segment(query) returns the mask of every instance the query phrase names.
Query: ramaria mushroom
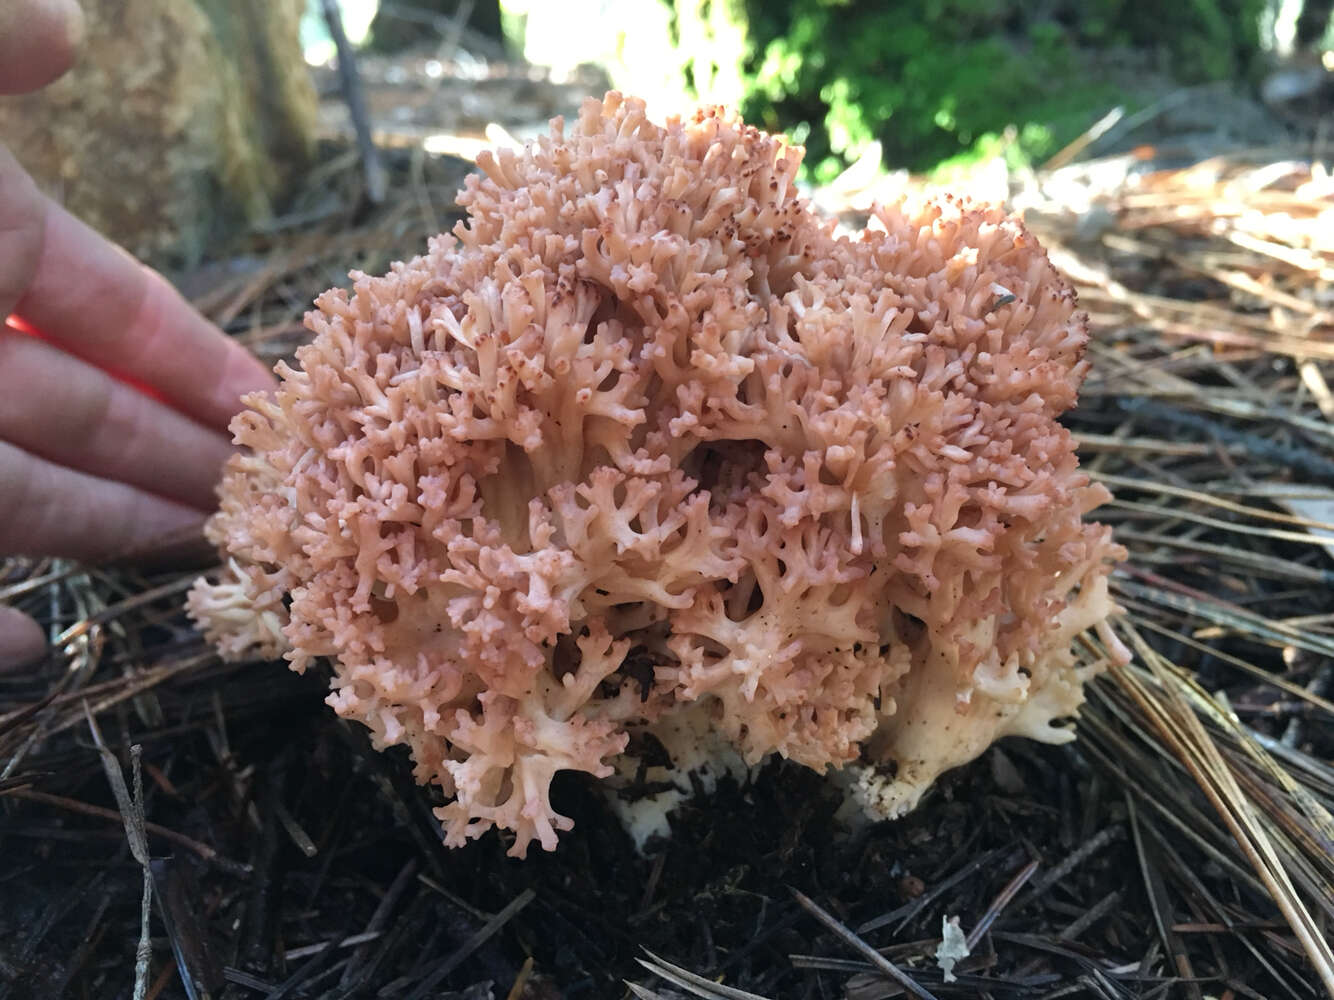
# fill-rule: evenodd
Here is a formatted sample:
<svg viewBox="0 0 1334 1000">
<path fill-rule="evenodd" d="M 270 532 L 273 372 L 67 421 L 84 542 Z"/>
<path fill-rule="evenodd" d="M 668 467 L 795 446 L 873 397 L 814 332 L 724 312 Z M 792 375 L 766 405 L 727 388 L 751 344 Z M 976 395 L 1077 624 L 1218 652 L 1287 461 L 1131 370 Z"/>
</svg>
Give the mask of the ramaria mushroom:
<svg viewBox="0 0 1334 1000">
<path fill-rule="evenodd" d="M 840 237 L 797 196 L 798 150 L 716 108 L 655 126 L 639 101 L 612 94 L 586 102 L 570 135 L 561 124 L 522 151 L 483 155 L 459 200 L 469 217 L 419 258 L 320 296 L 295 367 L 280 364 L 277 397 L 252 396 L 232 428 L 247 452 L 231 461 L 208 533 L 226 556 L 221 583 L 199 582 L 189 606 L 210 639 L 228 656 L 283 653 L 298 672 L 323 656 L 333 665 L 333 709 L 368 726 L 376 746 L 407 745 L 420 781 L 439 784 L 451 801 L 437 811 L 452 846 L 496 827 L 512 831 L 514 856 L 536 840 L 549 851 L 571 823 L 549 802 L 549 782 L 559 769 L 608 777 L 632 730 L 671 732 L 687 709 L 751 763 L 776 753 L 819 771 L 866 759 L 853 791 L 872 816 L 894 816 L 911 807 L 936 776 L 1009 733 L 1061 743 L 1090 667 L 1077 667 L 1071 641 L 1112 612 L 1106 575 L 1123 554 L 1105 527 L 1081 520 L 1108 495 L 1079 471 L 1072 437 L 1059 423 L 1087 372 L 1085 317 L 1031 234 L 999 210 L 952 199 L 883 207 L 859 238 Z"/>
</svg>

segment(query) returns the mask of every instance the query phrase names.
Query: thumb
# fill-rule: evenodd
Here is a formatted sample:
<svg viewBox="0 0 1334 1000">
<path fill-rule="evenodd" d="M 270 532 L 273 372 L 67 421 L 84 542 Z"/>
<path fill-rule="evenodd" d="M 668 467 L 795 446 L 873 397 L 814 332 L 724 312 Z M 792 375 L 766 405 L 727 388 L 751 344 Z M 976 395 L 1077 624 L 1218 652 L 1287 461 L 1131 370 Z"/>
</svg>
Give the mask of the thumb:
<svg viewBox="0 0 1334 1000">
<path fill-rule="evenodd" d="M 0 605 L 0 674 L 33 664 L 47 652 L 47 642 L 42 629 L 32 618 L 14 608 Z"/>
<path fill-rule="evenodd" d="M 65 73 L 74 63 L 85 32 L 84 14 L 77 0 L 3 0 L 0 4 L 0 94 L 20 94 L 39 89 Z"/>
</svg>

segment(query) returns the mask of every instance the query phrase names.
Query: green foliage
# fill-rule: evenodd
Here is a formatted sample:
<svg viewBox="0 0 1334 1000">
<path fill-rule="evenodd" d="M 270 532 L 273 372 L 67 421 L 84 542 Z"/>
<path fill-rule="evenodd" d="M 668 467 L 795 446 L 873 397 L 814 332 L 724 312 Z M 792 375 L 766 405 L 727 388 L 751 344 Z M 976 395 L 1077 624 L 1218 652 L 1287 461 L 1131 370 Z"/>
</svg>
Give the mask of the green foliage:
<svg viewBox="0 0 1334 1000">
<path fill-rule="evenodd" d="M 1259 18 L 1265 0 L 1189 0 L 1161 5 L 1132 0 L 1053 0 L 1029 4 L 1016 0 L 900 0 L 891 4 L 866 0 L 746 0 L 749 50 L 743 61 L 744 115 L 769 129 L 783 129 L 808 147 L 808 169 L 815 180 L 829 180 L 878 139 L 887 164 L 923 170 L 952 157 L 979 155 L 1000 148 L 999 133 L 1014 125 L 1015 137 L 1006 154 L 1033 161 L 1053 153 L 1115 104 L 1128 104 L 1123 88 L 1086 66 L 1087 53 L 1129 48 L 1152 54 L 1160 70 L 1185 83 L 1247 75 L 1259 51 Z"/>
</svg>

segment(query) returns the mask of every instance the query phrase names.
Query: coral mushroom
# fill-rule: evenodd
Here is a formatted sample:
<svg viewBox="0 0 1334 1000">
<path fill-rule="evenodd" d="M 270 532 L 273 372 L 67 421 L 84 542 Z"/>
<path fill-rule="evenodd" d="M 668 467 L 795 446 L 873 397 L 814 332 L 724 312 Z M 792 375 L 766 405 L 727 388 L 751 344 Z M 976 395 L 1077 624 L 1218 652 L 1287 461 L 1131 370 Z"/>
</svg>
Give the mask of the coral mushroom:
<svg viewBox="0 0 1334 1000">
<path fill-rule="evenodd" d="M 1073 405 L 1087 367 L 1085 322 L 1068 289 L 1024 227 L 998 210 L 949 199 L 880 209 L 860 238 L 840 237 L 797 196 L 799 151 L 715 108 L 655 126 L 639 102 L 614 93 L 586 103 L 570 135 L 561 122 L 522 152 L 484 155 L 459 200 L 469 217 L 419 258 L 320 297 L 295 368 L 280 364 L 277 398 L 252 397 L 232 428 L 247 452 L 231 462 L 208 533 L 227 555 L 222 583 L 198 583 L 190 610 L 226 655 L 283 653 L 297 671 L 326 656 L 334 669 L 332 707 L 370 728 L 376 746 L 407 745 L 420 781 L 440 784 L 450 801 L 438 811 L 451 845 L 495 827 L 513 831 L 515 856 L 536 839 L 548 850 L 571 824 L 549 802 L 549 782 L 559 769 L 608 776 L 632 730 L 668 726 L 688 706 L 751 763 L 775 752 L 818 770 L 864 761 L 853 790 L 872 816 L 909 809 L 937 775 L 1010 732 L 1056 743 L 1072 736 L 1053 722 L 1079 707 L 1083 677 L 1070 644 L 1111 612 L 1106 576 L 1121 553 L 1104 527 L 1081 521 L 1107 494 L 1078 471 L 1073 440 L 1056 418 Z"/>
</svg>

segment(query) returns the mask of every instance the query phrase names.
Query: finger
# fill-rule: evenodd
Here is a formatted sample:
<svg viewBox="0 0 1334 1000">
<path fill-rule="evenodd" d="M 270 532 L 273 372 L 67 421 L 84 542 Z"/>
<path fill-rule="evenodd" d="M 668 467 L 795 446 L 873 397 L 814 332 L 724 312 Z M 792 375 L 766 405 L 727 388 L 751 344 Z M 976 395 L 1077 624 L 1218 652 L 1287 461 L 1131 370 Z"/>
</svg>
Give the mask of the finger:
<svg viewBox="0 0 1334 1000">
<path fill-rule="evenodd" d="M 176 537 L 203 522 L 202 512 L 123 484 L 90 476 L 47 461 L 4 442 L 0 446 L 0 553 L 24 555 L 53 555 L 92 561 L 108 559 Z"/>
<path fill-rule="evenodd" d="M 20 94 L 39 89 L 62 75 L 73 65 L 84 36 L 85 24 L 83 12 L 76 0 L 6 0 L 0 7 L 0 94 Z"/>
<path fill-rule="evenodd" d="M 43 243 L 48 208 L 51 203 L 41 194 L 36 185 L 6 148 L 0 145 L 0 323 L 8 316 L 32 283 L 37 271 L 39 253 Z"/>
<path fill-rule="evenodd" d="M 53 342 L 97 366 L 138 381 L 161 393 L 173 407 L 209 426 L 223 429 L 241 406 L 240 397 L 247 392 L 272 388 L 276 381 L 266 366 L 197 313 L 166 281 L 41 195 L 12 157 L 0 149 L 0 299 L 0 311 L 16 313 Z"/>
<path fill-rule="evenodd" d="M 40 659 L 46 653 L 47 643 L 43 630 L 33 619 L 14 608 L 0 605 L 0 673 L 24 667 Z"/>
<path fill-rule="evenodd" d="M 273 386 L 273 376 L 255 357 L 197 313 L 161 276 L 143 266 L 56 205 L 47 211 L 43 244 L 34 277 L 14 310 L 64 347 L 103 368 L 125 374 L 160 391 L 176 408 L 210 426 L 224 428 L 240 407 L 241 394 Z"/>
<path fill-rule="evenodd" d="M 40 340 L 0 327 L 0 439 L 52 462 L 105 479 L 112 479 L 203 510 L 211 510 L 216 504 L 215 488 L 224 462 L 232 450 L 228 439 L 116 380 L 103 371 Z"/>
</svg>

